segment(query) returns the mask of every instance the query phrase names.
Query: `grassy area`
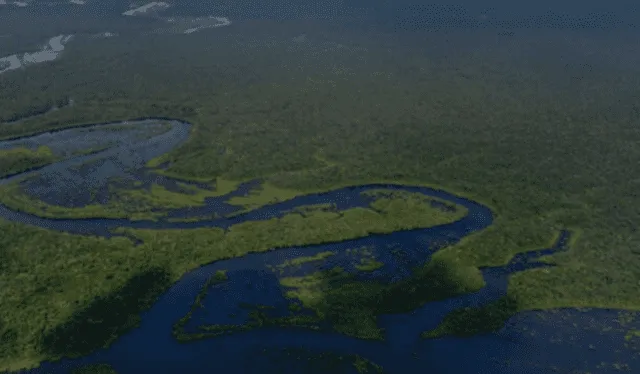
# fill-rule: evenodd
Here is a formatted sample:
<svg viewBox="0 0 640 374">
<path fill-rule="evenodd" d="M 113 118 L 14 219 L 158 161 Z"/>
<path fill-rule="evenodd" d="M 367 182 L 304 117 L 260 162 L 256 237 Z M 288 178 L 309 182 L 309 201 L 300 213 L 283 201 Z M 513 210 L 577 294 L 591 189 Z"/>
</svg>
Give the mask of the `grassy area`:
<svg viewBox="0 0 640 374">
<path fill-rule="evenodd" d="M 291 260 L 287 260 L 283 263 L 274 267 L 267 265 L 274 270 L 278 270 L 282 273 L 285 268 L 292 267 L 298 267 L 301 265 L 312 262 L 320 262 L 336 254 L 333 252 L 327 251 L 325 252 L 321 252 L 313 256 L 305 256 L 297 257 Z"/>
<path fill-rule="evenodd" d="M 384 212 L 385 217 L 391 221 L 402 220 L 406 220 L 409 216 L 416 220 L 420 220 L 420 217 L 432 217 L 436 220 L 453 215 L 459 219 L 467 215 L 467 209 L 462 206 L 458 206 L 440 199 L 429 197 L 419 193 L 412 193 L 405 191 L 395 191 L 375 190 L 364 193 L 375 198 L 375 201 L 371 204 L 371 208 L 379 212 Z M 421 225 L 417 221 L 414 225 Z"/>
<path fill-rule="evenodd" d="M 0 150 L 0 177 L 15 174 L 34 168 L 46 165 L 55 161 L 56 158 L 48 147 L 44 146 L 41 146 L 34 150 L 21 147 L 5 150 Z"/>
<path fill-rule="evenodd" d="M 146 189 L 136 189 L 121 191 L 115 191 L 116 195 L 116 200 L 126 204 L 140 204 L 143 206 L 137 209 L 143 211 L 152 208 L 159 208 L 166 211 L 168 210 L 189 207 L 196 207 L 204 205 L 205 198 L 221 196 L 231 191 L 235 183 L 220 180 L 211 184 L 211 189 L 203 189 L 192 185 L 188 185 L 183 183 L 179 185 L 186 193 L 174 192 L 168 190 L 162 186 L 157 184 L 151 184 L 150 188 Z"/>
<path fill-rule="evenodd" d="M 363 258 L 360 263 L 356 265 L 356 269 L 360 271 L 373 271 L 378 269 L 384 266 L 384 264 L 380 262 L 370 258 Z"/>
<path fill-rule="evenodd" d="M 108 204 L 91 204 L 81 207 L 71 208 L 49 204 L 34 197 L 23 191 L 19 181 L 0 187 L 1 194 L 0 202 L 12 209 L 27 212 L 41 217 L 58 218 L 108 218 L 157 219 L 163 216 L 171 209 L 202 206 L 206 198 L 220 196 L 230 192 L 236 183 L 223 180 L 218 180 L 211 189 L 203 189 L 192 185 L 180 184 L 185 193 L 174 192 L 168 190 L 162 186 L 154 183 L 148 188 L 141 187 L 128 189 L 113 189 Z"/>
<path fill-rule="evenodd" d="M 311 205 L 308 205 L 297 207 L 292 211 L 297 212 L 303 215 L 306 213 L 311 213 L 315 211 L 337 211 L 337 208 L 335 204 L 315 204 Z"/>
<path fill-rule="evenodd" d="M 144 219 L 155 219 L 162 216 L 163 212 L 152 212 L 151 209 L 163 206 L 151 205 L 135 199 L 135 205 L 126 204 L 128 199 L 127 192 L 120 191 L 123 198 L 121 202 L 115 201 L 108 204 L 91 204 L 77 208 L 70 208 L 62 206 L 49 204 L 30 195 L 21 188 L 20 183 L 17 181 L 10 184 L 0 187 L 3 193 L 0 198 L 0 202 L 11 209 L 28 213 L 43 217 L 54 218 L 117 218 Z"/>
<path fill-rule="evenodd" d="M 262 206 L 287 200 L 297 196 L 301 195 L 301 191 L 292 189 L 285 189 L 279 188 L 271 184 L 267 183 L 254 190 L 252 190 L 248 196 L 237 196 L 230 199 L 229 203 L 233 205 L 242 206 L 245 210 L 251 210 Z"/>
<path fill-rule="evenodd" d="M 386 209 L 379 212 L 364 208 L 354 208 L 339 212 L 328 212 L 316 211 L 303 217 L 294 213 L 287 214 L 281 218 L 276 218 L 260 221 L 239 223 L 229 228 L 222 239 L 219 235 L 220 229 L 201 229 L 189 230 L 185 233 L 180 230 L 168 230 L 162 231 L 152 230 L 120 229 L 146 242 L 153 242 L 159 240 L 169 243 L 191 233 L 208 233 L 210 240 L 218 241 L 212 252 L 224 258 L 234 257 L 241 254 L 275 248 L 284 248 L 299 245 L 307 245 L 341 241 L 365 236 L 374 233 L 389 233 L 404 229 L 420 227 L 431 227 L 435 225 L 448 223 L 457 219 L 457 214 L 451 213 L 447 216 L 440 215 L 438 208 L 433 208 L 434 215 L 423 215 L 420 220 L 416 220 L 411 214 L 407 214 L 403 220 L 389 222 L 385 217 Z"/>
</svg>

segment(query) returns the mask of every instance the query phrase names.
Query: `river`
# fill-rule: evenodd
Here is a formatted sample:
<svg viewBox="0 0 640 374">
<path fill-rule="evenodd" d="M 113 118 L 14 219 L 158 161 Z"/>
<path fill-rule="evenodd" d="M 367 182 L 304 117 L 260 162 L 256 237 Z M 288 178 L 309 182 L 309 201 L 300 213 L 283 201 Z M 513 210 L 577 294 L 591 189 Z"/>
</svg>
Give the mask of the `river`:
<svg viewBox="0 0 640 374">
<path fill-rule="evenodd" d="M 109 347 L 82 358 L 43 363 L 39 368 L 21 371 L 27 373 L 66 373 L 80 366 L 93 363 L 108 363 L 119 373 L 232 373 L 311 372 L 297 366 L 299 362 L 286 357 L 269 357 L 263 349 L 302 348 L 308 351 L 358 355 L 382 366 L 387 373 L 489 373 L 506 374 L 590 372 L 595 373 L 618 373 L 615 363 L 638 369 L 638 353 L 626 348 L 624 336 L 629 327 L 640 328 L 640 321 L 624 327 L 617 321 L 618 310 L 585 310 L 569 309 L 525 312 L 514 316 L 498 332 L 465 338 L 452 337 L 421 339 L 421 332 L 435 328 L 447 313 L 462 307 L 485 305 L 506 295 L 509 275 L 530 269 L 553 266 L 535 259 L 566 249 L 571 233 L 564 230 L 553 247 L 516 255 L 506 266 L 481 268 L 486 285 L 479 291 L 459 297 L 426 304 L 408 313 L 380 316 L 378 322 L 385 330 L 385 341 L 369 341 L 346 336 L 327 329 L 316 331 L 294 328 L 263 328 L 181 343 L 171 335 L 173 324 L 189 312 L 195 298 L 207 281 L 220 270 L 227 271 L 228 281 L 211 286 L 201 308 L 194 313 L 184 331 L 198 331 L 198 324 L 229 324 L 229 314 L 242 313 L 239 303 L 268 305 L 277 313 L 285 313 L 288 304 L 279 275 L 273 268 L 289 260 L 329 252 L 334 253 L 329 262 L 307 264 L 296 270 L 298 275 L 337 266 L 356 272 L 346 250 L 366 246 L 384 266 L 372 272 L 357 275 L 364 281 L 396 282 L 411 276 L 413 268 L 427 263 L 434 252 L 492 224 L 494 214 L 488 207 L 442 190 L 395 184 L 374 184 L 346 187 L 322 193 L 305 195 L 224 218 L 240 209 L 223 203 L 231 197 L 245 194 L 260 185 L 255 180 L 224 196 L 209 199 L 201 209 L 174 211 L 173 217 L 187 218 L 222 212 L 223 218 L 185 222 L 114 219 L 58 219 L 44 218 L 0 206 L 0 218 L 53 230 L 110 237 L 116 228 L 181 229 L 208 227 L 227 228 L 238 223 L 280 217 L 297 207 L 312 204 L 335 203 L 338 210 L 368 206 L 372 200 L 363 196 L 363 192 L 380 188 L 420 193 L 466 207 L 468 214 L 458 221 L 429 228 L 374 235 L 335 243 L 278 249 L 211 263 L 186 274 L 142 315 L 140 326 L 125 334 Z M 45 144 L 64 159 L 48 166 L 0 179 L 0 185 L 29 177 L 26 187 L 33 195 L 53 203 L 61 203 L 87 188 L 102 188 L 112 178 L 134 178 L 140 175 L 146 162 L 175 148 L 188 138 L 191 124 L 171 120 L 169 130 L 153 132 L 158 119 L 147 119 L 120 123 L 99 124 L 34 135 L 0 142 L 0 149 L 24 146 L 32 148 Z M 97 146 L 105 149 L 91 155 L 73 156 L 73 151 Z M 98 166 L 86 171 L 80 170 L 87 162 Z M 355 367 L 346 365 L 340 372 L 355 372 Z M 396 256 L 391 248 L 402 248 L 402 256 Z"/>
</svg>

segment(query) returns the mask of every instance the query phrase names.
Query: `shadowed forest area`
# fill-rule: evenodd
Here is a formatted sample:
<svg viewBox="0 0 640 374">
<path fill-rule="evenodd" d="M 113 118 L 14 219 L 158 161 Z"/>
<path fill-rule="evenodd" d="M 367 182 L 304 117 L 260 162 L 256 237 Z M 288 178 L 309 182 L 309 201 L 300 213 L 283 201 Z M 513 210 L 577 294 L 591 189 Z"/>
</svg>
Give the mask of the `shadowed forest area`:
<svg viewBox="0 0 640 374">
<path fill-rule="evenodd" d="M 364 323 L 374 314 L 404 310 L 479 288 L 478 267 L 505 265 L 516 253 L 545 247 L 558 230 L 568 228 L 577 233 L 569 250 L 544 259 L 558 266 L 526 270 L 509 277 L 509 296 L 480 310 L 454 312 L 444 324 L 455 335 L 478 333 L 477 326 L 496 328 L 516 311 L 568 307 L 639 309 L 640 271 L 640 103 L 640 55 L 636 52 L 637 30 L 623 27 L 509 27 L 507 33 L 495 27 L 422 29 L 418 27 L 367 28 L 354 10 L 351 24 L 337 22 L 330 13 L 325 19 L 299 20 L 238 19 L 231 26 L 187 35 L 140 33 L 162 23 L 158 19 L 104 21 L 105 30 L 118 30 L 119 38 L 75 37 L 58 60 L 0 75 L 0 140 L 71 126 L 148 117 L 178 118 L 194 125 L 188 141 L 162 158 L 162 173 L 187 180 L 264 181 L 272 189 L 253 199 L 285 199 L 308 192 L 361 184 L 387 182 L 436 186 L 488 205 L 496 216 L 492 226 L 436 253 L 431 263 L 406 282 L 368 294 L 348 283 L 325 292 L 326 299 L 315 305 L 334 321 L 345 315 Z M 46 359 L 84 353 L 105 345 L 137 322 L 138 314 L 184 272 L 210 261 L 247 253 L 246 247 L 261 248 L 250 235 L 257 226 L 264 242 L 277 247 L 315 241 L 325 232 L 334 232 L 312 216 L 245 227 L 232 243 L 219 228 L 192 232 L 132 232 L 145 242 L 141 247 L 124 237 L 107 239 L 59 233 L 0 220 L 0 283 L 21 286 L 0 288 L 0 370 L 30 367 Z M 36 149 L 0 150 L 0 177 L 56 161 L 46 147 Z M 29 14 L 57 33 L 92 34 L 103 25 L 84 20 L 60 26 L 59 18 Z M 25 37 L 27 44 L 14 45 L 0 38 L 2 54 L 30 51 L 52 34 L 34 30 Z M 16 18 L 0 27 L 0 34 L 10 32 L 27 18 Z M 121 314 L 102 315 L 106 304 L 120 303 Z M 351 308 L 357 296 L 363 311 L 342 312 L 341 307 Z M 96 330 L 79 341 L 76 331 Z M 294 239 L 285 239 L 288 230 L 300 230 Z M 234 6 L 222 1 L 220 6 L 233 14 Z M 22 119 L 18 124 L 1 124 Z"/>
<path fill-rule="evenodd" d="M 169 275 L 162 269 L 149 269 L 130 278 L 125 285 L 112 295 L 102 298 L 97 298 L 88 306 L 71 317 L 67 323 L 59 326 L 47 333 L 42 338 L 43 349 L 50 357 L 75 357 L 88 354 L 97 348 L 105 347 L 125 331 L 134 327 L 139 321 L 139 315 L 144 309 L 148 308 L 161 292 L 166 289 L 169 284 Z"/>
</svg>

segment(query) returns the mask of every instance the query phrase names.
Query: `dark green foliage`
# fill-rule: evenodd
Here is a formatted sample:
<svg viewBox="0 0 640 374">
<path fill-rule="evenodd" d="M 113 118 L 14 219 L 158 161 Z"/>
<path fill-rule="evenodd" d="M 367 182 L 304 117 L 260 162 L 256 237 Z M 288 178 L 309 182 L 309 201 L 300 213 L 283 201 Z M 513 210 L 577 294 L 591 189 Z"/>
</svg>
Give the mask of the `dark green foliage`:
<svg viewBox="0 0 640 374">
<path fill-rule="evenodd" d="M 518 304 L 514 297 L 506 296 L 499 300 L 478 308 L 473 308 L 469 307 L 457 310 L 447 315 L 442 323 L 434 330 L 423 333 L 423 338 L 436 337 L 444 335 L 449 335 L 465 337 L 478 334 L 494 332 L 500 330 L 508 319 L 512 317 L 518 310 Z"/>
<path fill-rule="evenodd" d="M 0 357 L 4 356 L 8 357 L 13 355 L 17 353 L 17 338 L 18 336 L 16 330 L 15 330 L 8 326 L 7 327 L 1 318 L 0 321 Z"/>
<path fill-rule="evenodd" d="M 260 309 L 251 310 L 249 324 L 239 326 L 213 325 L 202 328 L 209 333 L 188 335 L 181 332 L 181 328 L 190 318 L 193 311 L 198 305 L 199 297 L 189 313 L 174 326 L 174 333 L 181 341 L 268 326 L 298 327 L 317 328 L 317 324 L 323 321 L 328 322 L 338 332 L 365 339 L 382 339 L 382 332 L 377 323 L 377 316 L 384 314 L 392 314 L 409 312 L 427 303 L 446 299 L 477 290 L 482 286 L 482 278 L 470 277 L 469 272 L 435 261 L 417 270 L 409 279 L 397 283 L 363 282 L 355 280 L 353 276 L 338 268 L 319 272 L 303 277 L 282 278 L 281 282 L 288 290 L 286 295 L 293 299 L 299 299 L 305 308 L 311 309 L 316 315 L 312 317 L 298 314 L 301 308 L 292 304 L 289 309 L 292 315 L 285 317 L 271 318 Z"/>
<path fill-rule="evenodd" d="M 475 291 L 481 286 L 481 283 L 469 283 L 465 282 L 459 276 L 462 271 L 449 264 L 437 260 L 431 262 L 425 267 L 417 269 L 415 275 L 404 281 L 396 283 L 388 287 L 388 290 L 381 296 L 378 308 L 380 314 L 387 313 L 402 313 L 411 311 L 429 302 L 448 299 L 463 294 Z"/>
<path fill-rule="evenodd" d="M 413 276 L 404 281 L 387 285 L 371 282 L 362 282 L 350 281 L 340 285 L 324 285 L 316 286 L 317 297 L 315 309 L 321 313 L 340 331 L 349 335 L 372 338 L 365 326 L 372 328 L 377 327 L 376 317 L 382 314 L 392 314 L 409 312 L 427 303 L 446 299 L 469 292 L 475 291 L 480 285 L 467 283 L 463 284 L 456 277 L 452 268 L 436 262 L 417 270 Z"/>
<path fill-rule="evenodd" d="M 7 116 L 4 120 L 8 122 L 20 120 L 26 118 L 35 116 L 46 113 L 52 108 L 54 104 L 53 100 L 45 100 L 39 103 L 37 101 L 23 108 L 18 112 L 14 112 L 14 114 Z"/>
<path fill-rule="evenodd" d="M 121 288 L 108 295 L 97 298 L 87 306 L 77 312 L 65 323 L 45 333 L 42 339 L 41 346 L 42 351 L 53 357 L 75 357 L 85 355 L 96 349 L 107 346 L 123 333 L 136 326 L 139 322 L 141 312 L 150 307 L 156 299 L 169 285 L 169 275 L 164 269 L 154 268 L 135 275 Z"/>
<path fill-rule="evenodd" d="M 208 279 L 198 294 L 188 313 L 179 320 L 173 325 L 173 335 L 180 341 L 184 341 L 189 340 L 189 336 L 182 331 L 187 322 L 189 321 L 194 311 L 198 308 L 203 307 L 202 302 L 205 298 L 210 288 L 214 286 L 225 282 L 228 278 L 226 274 L 226 271 L 218 270 L 215 274 Z"/>
</svg>

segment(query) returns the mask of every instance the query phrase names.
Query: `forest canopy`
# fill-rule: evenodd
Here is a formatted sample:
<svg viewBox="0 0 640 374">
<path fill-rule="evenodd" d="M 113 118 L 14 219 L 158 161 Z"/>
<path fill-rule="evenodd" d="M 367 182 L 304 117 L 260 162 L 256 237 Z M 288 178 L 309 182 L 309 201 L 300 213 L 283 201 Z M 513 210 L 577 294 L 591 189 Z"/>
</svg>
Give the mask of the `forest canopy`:
<svg viewBox="0 0 640 374">
<path fill-rule="evenodd" d="M 127 34 L 127 39 L 75 39 L 59 60 L 0 76 L 1 122 L 21 120 L 19 125 L 0 124 L 0 138 L 4 139 L 76 125 L 148 117 L 174 117 L 194 124 L 188 142 L 164 157 L 166 173 L 188 179 L 243 181 L 259 178 L 280 191 L 305 191 L 384 181 L 436 186 L 485 203 L 497 214 L 493 226 L 437 253 L 436 260 L 465 269 L 506 263 L 515 253 L 546 246 L 558 229 L 569 228 L 581 234 L 569 251 L 547 258 L 559 267 L 522 272 L 509 279 L 509 291 L 520 309 L 583 306 L 640 309 L 640 232 L 640 163 L 639 56 L 617 57 L 632 44 L 621 30 L 594 35 L 571 30 L 549 35 L 543 31 L 518 31 L 512 36 L 501 36 L 490 30 L 470 34 L 461 32 L 365 35 L 355 29 L 292 21 L 275 23 L 245 21 L 242 34 L 229 28 L 188 35 Z M 1 334 L 32 350 L 17 358 L 0 359 L 0 369 L 31 365 L 46 357 L 38 348 L 37 331 L 51 331 L 77 308 L 122 286 L 133 274 L 147 258 L 128 254 L 133 244 L 122 238 L 111 240 L 80 237 L 34 229 L 0 220 L 0 231 L 13 233 L 0 238 L 1 265 L 12 269 L 0 273 L 0 284 L 41 265 L 26 250 L 41 249 L 62 273 L 25 274 L 25 290 L 0 290 Z M 52 161 L 45 148 L 34 150 L 0 151 L 0 173 L 7 174 Z M 200 251 L 221 235 L 218 231 L 190 238 L 161 234 L 149 246 L 185 241 Z M 18 316 L 24 305 L 43 305 L 53 289 L 61 301 L 49 314 L 25 322 Z M 123 255 L 108 258 L 110 269 L 118 269 L 118 277 L 101 273 L 105 281 L 91 282 L 100 255 L 114 251 Z M 198 265 L 204 254 L 182 253 L 181 272 Z M 154 258 L 153 265 L 169 266 L 165 258 Z M 166 277 L 176 280 L 178 270 Z M 294 38 L 305 32 L 304 42 Z M 67 274 L 86 282 L 71 281 Z M 547 55 L 538 56 L 542 45 Z M 49 293 L 38 290 L 44 284 Z M 30 334 L 16 334 L 18 328 Z"/>
</svg>

